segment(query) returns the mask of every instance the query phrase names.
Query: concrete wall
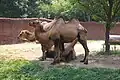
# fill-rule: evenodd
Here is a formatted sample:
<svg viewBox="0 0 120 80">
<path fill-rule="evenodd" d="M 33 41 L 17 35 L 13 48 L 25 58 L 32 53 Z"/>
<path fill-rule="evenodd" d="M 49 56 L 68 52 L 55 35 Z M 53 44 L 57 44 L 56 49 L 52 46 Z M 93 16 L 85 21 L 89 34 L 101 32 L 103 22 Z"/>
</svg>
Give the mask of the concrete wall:
<svg viewBox="0 0 120 80">
<path fill-rule="evenodd" d="M 17 36 L 21 30 L 26 29 L 31 31 L 35 31 L 34 30 L 32 27 L 28 26 L 28 22 L 34 20 L 38 19 L 36 18 L 0 18 L 0 44 L 14 44 L 18 43 Z M 103 25 L 99 23 L 93 22 L 81 22 L 81 23 L 88 31 L 88 39 L 91 40 L 103 40 L 104 38 L 105 29 Z M 112 34 L 120 34 L 120 24 L 117 24 L 116 27 L 114 27 L 111 31 Z"/>
</svg>

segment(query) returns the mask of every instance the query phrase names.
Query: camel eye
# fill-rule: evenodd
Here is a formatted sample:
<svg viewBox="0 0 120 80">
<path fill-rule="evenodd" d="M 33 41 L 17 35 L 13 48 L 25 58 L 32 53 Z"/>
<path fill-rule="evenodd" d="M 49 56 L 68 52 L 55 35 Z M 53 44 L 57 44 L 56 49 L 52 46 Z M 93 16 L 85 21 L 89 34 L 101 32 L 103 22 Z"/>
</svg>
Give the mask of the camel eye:
<svg viewBox="0 0 120 80">
<path fill-rule="evenodd" d="M 35 22 L 32 23 L 35 24 Z"/>
<path fill-rule="evenodd" d="M 21 36 L 22 36 L 22 34 L 18 35 Z"/>
</svg>

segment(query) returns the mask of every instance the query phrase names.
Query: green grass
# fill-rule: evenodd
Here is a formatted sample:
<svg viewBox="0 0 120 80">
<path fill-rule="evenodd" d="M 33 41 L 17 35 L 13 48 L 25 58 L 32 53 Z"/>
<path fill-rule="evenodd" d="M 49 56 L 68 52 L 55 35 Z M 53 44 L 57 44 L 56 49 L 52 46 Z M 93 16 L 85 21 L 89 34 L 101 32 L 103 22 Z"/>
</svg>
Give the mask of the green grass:
<svg viewBox="0 0 120 80">
<path fill-rule="evenodd" d="M 110 55 L 120 55 L 120 50 L 110 50 Z M 100 51 L 98 52 L 97 53 L 97 54 L 104 55 L 107 53 L 104 51 Z"/>
<path fill-rule="evenodd" d="M 0 80 L 120 80 L 120 70 L 118 69 L 111 69 L 95 68 L 90 69 L 84 68 L 78 68 L 67 66 L 57 66 L 59 67 L 53 66 L 49 66 L 48 69 L 46 69 L 37 61 L 28 61 L 23 59 L 19 59 L 7 60 L 3 59 L 1 60 L 0 61 Z"/>
</svg>

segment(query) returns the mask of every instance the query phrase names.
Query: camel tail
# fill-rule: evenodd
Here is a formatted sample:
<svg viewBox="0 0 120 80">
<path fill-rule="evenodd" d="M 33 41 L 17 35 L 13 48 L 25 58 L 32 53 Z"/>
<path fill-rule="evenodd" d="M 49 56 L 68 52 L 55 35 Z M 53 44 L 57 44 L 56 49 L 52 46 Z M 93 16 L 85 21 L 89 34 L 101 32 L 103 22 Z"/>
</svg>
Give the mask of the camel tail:
<svg viewBox="0 0 120 80">
<path fill-rule="evenodd" d="M 85 33 L 87 33 L 87 29 L 84 28 Z"/>
</svg>

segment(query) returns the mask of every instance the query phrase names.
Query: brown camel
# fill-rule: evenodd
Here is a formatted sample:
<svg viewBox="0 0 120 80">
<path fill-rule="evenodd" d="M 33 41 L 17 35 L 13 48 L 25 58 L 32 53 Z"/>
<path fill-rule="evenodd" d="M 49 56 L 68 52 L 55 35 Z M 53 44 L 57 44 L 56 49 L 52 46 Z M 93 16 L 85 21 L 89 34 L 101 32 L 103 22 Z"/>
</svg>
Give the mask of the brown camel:
<svg viewBox="0 0 120 80">
<path fill-rule="evenodd" d="M 52 40 L 49 40 L 49 37 L 47 33 L 48 33 L 47 30 L 49 30 L 52 25 L 48 23 L 47 24 L 43 24 L 47 22 L 43 22 L 36 20 L 34 21 L 29 23 L 29 25 L 35 28 L 35 36 L 37 41 L 38 39 L 39 43 L 41 43 L 43 55 L 41 60 L 45 60 L 47 56 L 48 57 L 53 58 L 55 55 L 54 48 L 53 50 L 53 45 L 54 45 Z M 74 49 L 69 48 L 71 49 L 71 50 L 70 54 L 74 54 L 72 56 L 73 58 L 71 59 L 75 59 L 75 57 L 76 57 Z M 49 53 L 54 52 L 51 54 Z M 70 47 L 69 45 L 68 47 Z"/>
<path fill-rule="evenodd" d="M 80 62 L 84 62 L 84 64 L 88 64 L 88 60 L 89 50 L 87 44 L 87 30 L 81 25 L 80 24 L 78 20 L 74 19 L 73 19 L 67 23 L 66 24 L 62 18 L 58 18 L 60 19 L 54 19 L 52 28 L 48 31 L 49 37 L 49 39 L 53 41 L 55 46 L 55 50 L 57 54 L 55 58 L 54 59 L 53 65 L 54 64 L 59 63 L 60 61 L 60 56 L 62 53 L 63 51 L 61 50 L 65 48 L 63 48 L 64 44 L 64 43 L 68 43 L 71 42 L 76 38 L 78 38 L 78 40 L 82 45 L 85 51 L 85 56 L 83 60 Z"/>
<path fill-rule="evenodd" d="M 43 25 L 40 25 L 42 24 L 38 21 L 34 21 L 29 24 L 30 25 L 34 27 L 35 27 L 35 33 L 37 38 L 38 36 L 38 40 L 40 39 L 39 37 L 43 38 L 42 37 L 42 36 L 47 37 L 47 39 L 49 38 L 50 40 L 47 40 L 53 43 L 54 41 L 55 49 L 55 53 L 57 53 L 55 57 L 54 58 L 53 64 L 61 62 L 60 61 L 61 50 L 63 52 L 64 50 L 63 45 L 64 47 L 64 43 L 68 43 L 73 41 L 76 38 L 78 38 L 78 40 L 82 45 L 85 50 L 85 56 L 83 60 L 80 62 L 84 62 L 84 64 L 88 64 L 88 60 L 89 50 L 87 46 L 87 30 L 81 25 L 80 24 L 78 20 L 73 19 L 67 23 L 66 24 L 62 18 L 58 19 L 54 19 L 52 22 L 48 23 L 51 25 L 49 25 L 50 27 L 48 31 L 46 32 L 43 31 Z M 42 39 L 41 43 L 43 41 Z"/>
<path fill-rule="evenodd" d="M 24 41 L 31 42 L 35 41 L 35 37 L 34 33 L 31 32 L 27 30 L 21 30 L 18 36 L 17 37 L 19 40 Z"/>
<path fill-rule="evenodd" d="M 78 39 L 76 38 L 73 42 L 69 43 L 67 43 L 63 46 L 65 46 L 65 50 L 64 50 L 62 55 L 61 56 L 61 61 L 68 62 L 72 60 L 76 59 L 76 53 L 74 49 L 75 44 L 77 43 Z M 53 50 L 46 52 L 46 56 L 49 58 L 54 58 L 56 53 L 55 54 L 54 48 Z"/>
<path fill-rule="evenodd" d="M 76 58 L 76 54 L 74 50 L 74 46 L 76 43 L 76 39 L 71 43 L 69 43 L 65 44 L 65 48 L 64 55 L 62 55 L 62 57 L 61 61 L 68 62 L 75 59 Z M 24 43 L 24 41 L 31 42 L 35 41 L 35 37 L 34 33 L 31 32 L 27 30 L 22 30 L 18 36 L 18 39 L 22 40 Z M 51 50 L 46 52 L 45 55 L 46 53 L 46 58 L 54 58 L 55 54 L 55 53 L 53 46 Z M 42 24 L 45 24 L 47 22 L 42 22 Z"/>
</svg>

